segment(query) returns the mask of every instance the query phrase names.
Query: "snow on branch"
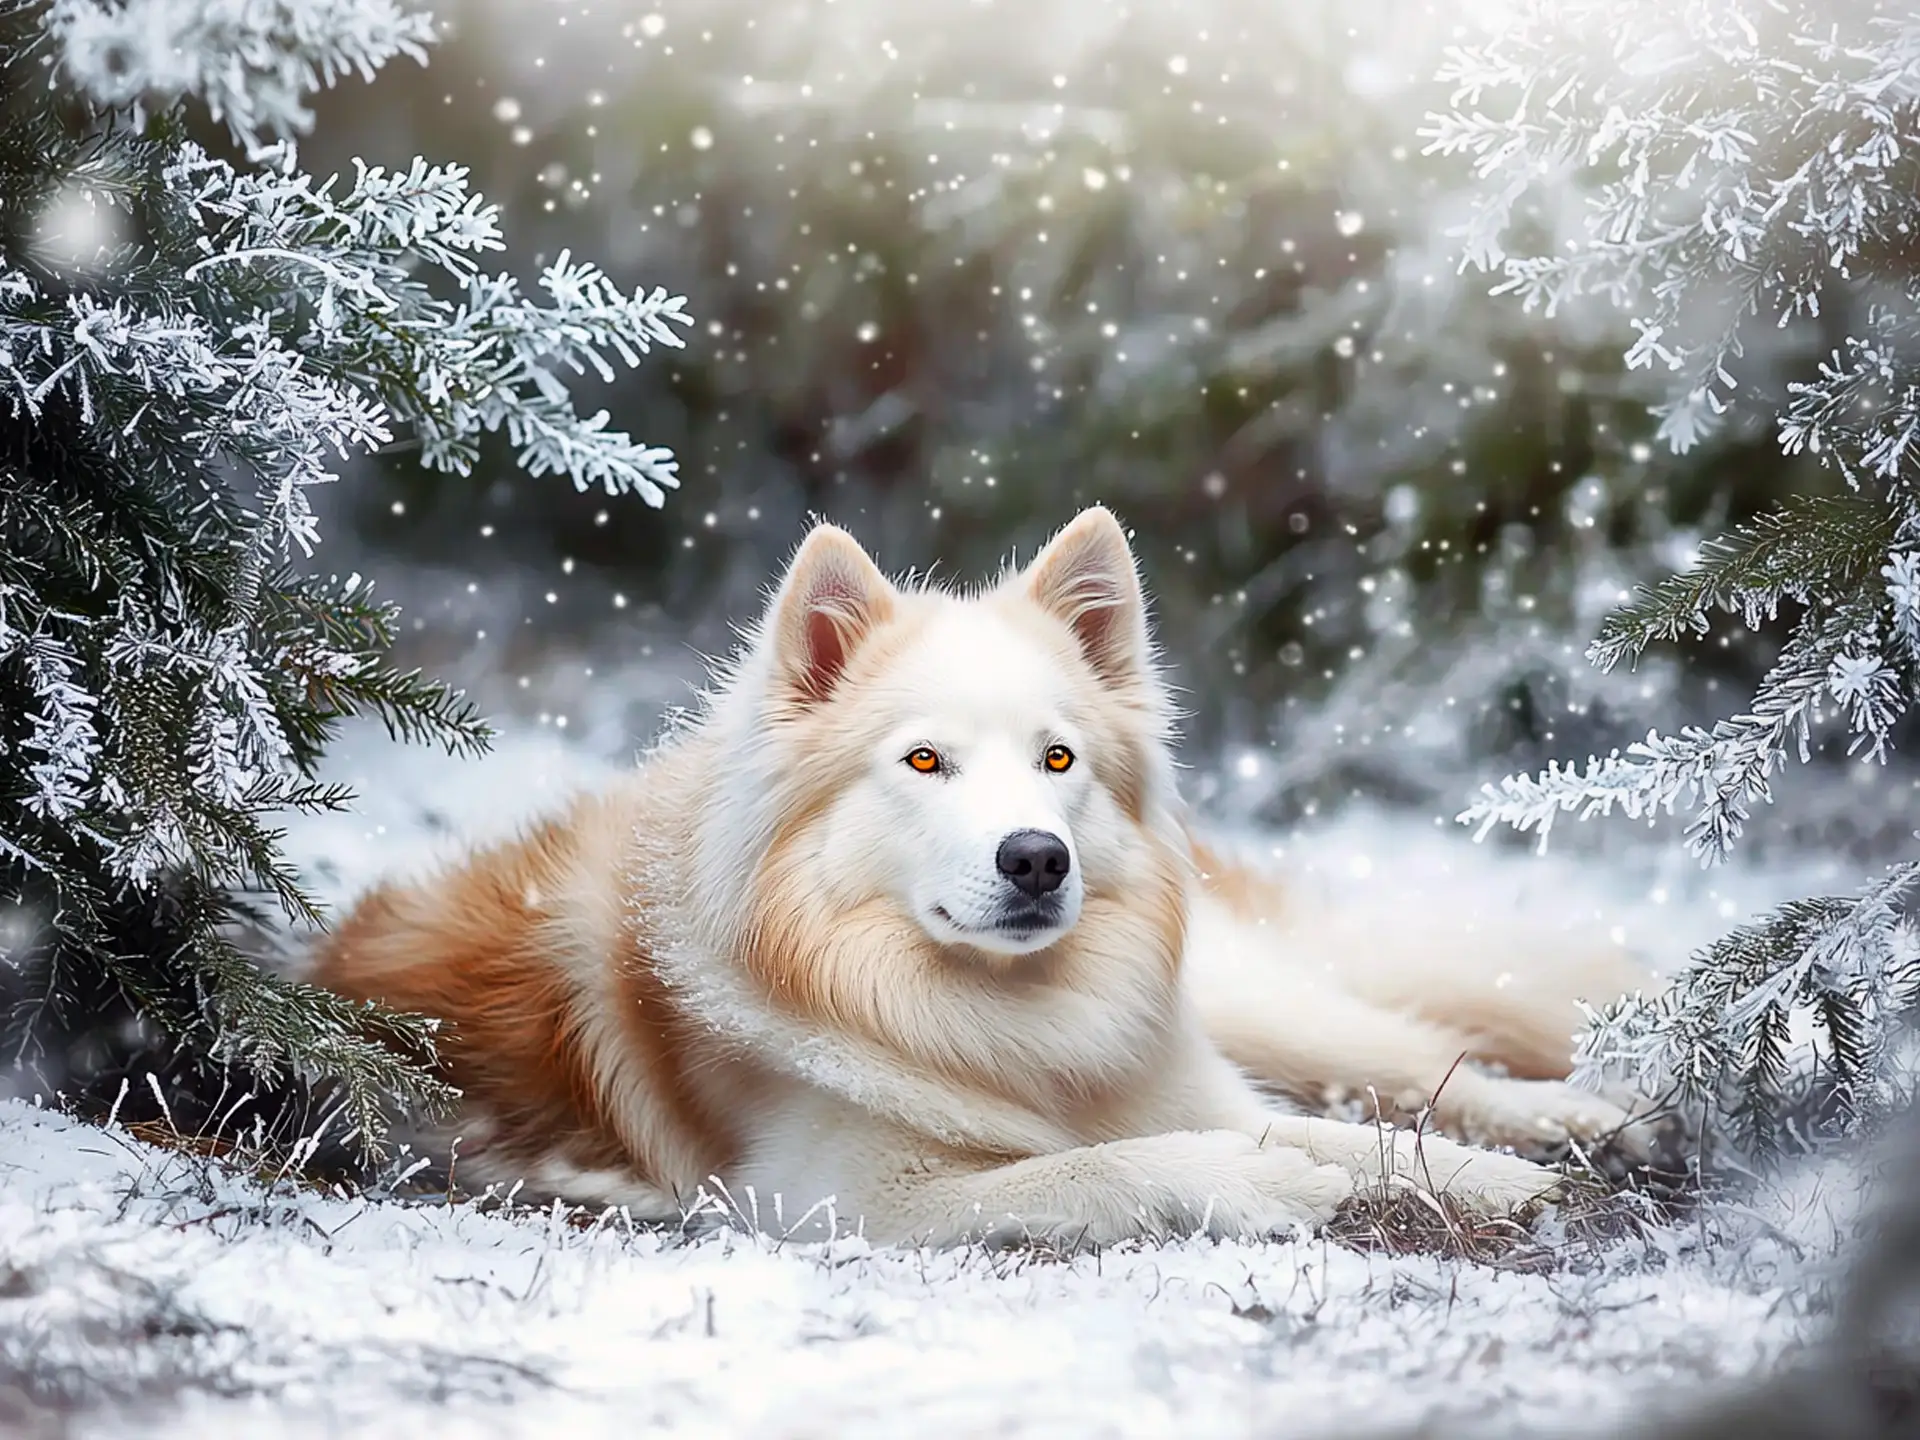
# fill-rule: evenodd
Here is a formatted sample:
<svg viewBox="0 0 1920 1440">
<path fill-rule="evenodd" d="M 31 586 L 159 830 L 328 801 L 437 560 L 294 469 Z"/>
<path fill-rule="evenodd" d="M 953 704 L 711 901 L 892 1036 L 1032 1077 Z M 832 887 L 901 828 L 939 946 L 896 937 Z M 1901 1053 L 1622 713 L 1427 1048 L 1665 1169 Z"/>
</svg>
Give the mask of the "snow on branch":
<svg viewBox="0 0 1920 1440">
<path fill-rule="evenodd" d="M 328 373 L 374 392 L 398 420 L 417 427 L 426 464 L 464 474 L 475 464 L 483 434 L 504 430 L 530 474 L 563 474 L 578 488 L 635 494 L 656 508 L 679 479 L 672 454 L 609 428 L 606 412 L 577 415 L 563 373 L 613 379 L 616 361 L 634 367 L 656 346 L 681 347 L 686 301 L 660 288 L 624 293 L 597 267 L 562 252 L 540 275 L 548 305 L 526 298 L 514 277 L 482 271 L 478 256 L 501 248 L 497 209 L 470 191 L 466 169 L 417 161 L 404 173 L 362 165 L 345 188 L 277 168 L 242 173 L 188 145 L 167 173 L 193 200 L 201 258 L 188 273 L 239 298 L 269 279 L 280 295 L 306 299 L 294 344 Z M 436 295 L 416 272 L 423 261 L 466 288 L 458 302 Z"/>
<path fill-rule="evenodd" d="M 504 428 L 518 451 L 518 462 L 532 474 L 561 473 L 582 490 L 598 486 L 610 494 L 636 493 L 651 506 L 663 505 L 666 489 L 678 488 L 677 464 L 670 451 L 637 443 L 625 432 L 608 429 L 608 412 L 577 417 L 557 367 L 579 374 L 590 369 L 604 381 L 615 374 L 604 353 L 610 351 L 632 367 L 656 344 L 678 348 L 685 343 L 674 326 L 692 324 L 683 299 L 660 288 L 625 295 L 594 265 L 573 262 L 564 250 L 540 278 L 553 303 L 545 307 L 523 299 L 512 277 L 486 276 L 471 283 L 466 301 L 442 327 L 421 329 L 422 378 L 444 402 L 418 412 L 426 462 L 465 474 L 475 458 L 478 434 Z M 464 359 L 480 374 L 457 388 L 446 384 L 447 354 Z"/>
<path fill-rule="evenodd" d="M 1482 797 L 1459 814 L 1459 822 L 1478 826 L 1479 837 L 1500 823 L 1537 835 L 1544 850 L 1555 818 L 1564 812 L 1585 819 L 1619 812 L 1632 819 L 1652 820 L 1687 809 L 1698 812 L 1686 831 L 1690 850 L 1708 864 L 1727 858 L 1757 803 L 1771 801 L 1770 778 L 1791 759 L 1807 760 L 1825 699 L 1836 701 L 1855 734 L 1854 746 L 1875 759 L 1884 758 L 1893 724 L 1908 709 L 1910 690 L 1882 659 L 1871 611 L 1845 607 L 1831 616 L 1805 618 L 1758 689 L 1747 711 L 1706 727 L 1688 726 L 1672 737 L 1652 732 L 1622 752 L 1589 760 L 1583 768 L 1555 763 L 1536 776 L 1511 776 L 1482 788 Z"/>
<path fill-rule="evenodd" d="M 152 456 L 139 417 L 157 402 L 174 402 L 202 423 L 190 450 L 203 461 L 225 452 L 255 463 L 268 543 L 311 551 L 318 531 L 305 489 L 334 479 L 333 458 L 386 443 L 391 437 L 387 413 L 379 398 L 342 383 L 288 349 L 258 316 L 239 321 L 224 336 L 200 314 L 143 315 L 124 299 L 103 301 L 85 292 L 69 293 L 58 306 L 35 305 L 39 291 L 28 281 L 18 293 L 28 302 L 15 311 L 0 307 L 0 403 L 16 418 L 35 421 L 56 398 L 72 402 L 82 423 L 96 428 L 109 453 Z"/>
<path fill-rule="evenodd" d="M 423 63 L 434 33 L 431 15 L 389 0 L 53 0 L 46 25 L 61 45 L 65 72 L 95 102 L 107 108 L 196 97 L 246 145 L 266 136 L 307 132 L 313 119 L 304 97 L 351 74 L 368 80 L 384 64 L 401 55 Z"/>
<path fill-rule="evenodd" d="M 1909 212 L 1920 169 L 1913 108 L 1920 91 L 1920 15 L 1877 15 L 1874 5 L 1817 0 L 1724 0 L 1682 5 L 1656 0 L 1534 0 L 1487 44 L 1453 50 L 1440 78 L 1454 86 L 1450 106 L 1423 130 L 1429 153 L 1466 155 L 1486 184 L 1485 204 L 1463 239 L 1462 265 L 1498 274 L 1497 291 L 1549 310 L 1579 294 L 1599 294 L 1626 312 L 1641 336 L 1626 356 L 1629 367 L 1659 367 L 1675 375 L 1660 432 L 1679 451 L 1717 430 L 1738 397 L 1737 367 L 1753 325 L 1780 328 L 1821 315 L 1833 285 L 1861 277 L 1910 245 Z M 1521 202 L 1545 185 L 1571 183 L 1585 189 L 1586 236 L 1561 253 L 1528 252 Z M 1910 304 L 1865 320 L 1870 336 L 1907 328 Z M 1804 429 L 1800 441 L 1813 447 L 1818 430 Z"/>
<path fill-rule="evenodd" d="M 25 801 L 29 811 L 51 820 L 68 820 L 82 811 L 87 804 L 93 767 L 100 746 L 94 717 L 98 702 L 79 682 L 80 658 L 57 637 L 44 634 L 20 638 L 17 649 L 39 708 L 29 714 L 30 731 L 22 747 L 37 754 L 28 772 L 35 786 Z"/>
<path fill-rule="evenodd" d="M 1777 511 L 1736 528 L 1729 535 L 1703 544 L 1693 568 L 1640 591 L 1606 618 L 1587 658 L 1606 671 L 1640 656 L 1652 642 L 1708 633 L 1714 612 L 1732 613 L 1753 629 L 1778 617 L 1782 602 L 1831 601 L 1854 592 L 1884 561 L 1893 536 L 1885 505 L 1846 497 L 1792 497 Z"/>
<path fill-rule="evenodd" d="M 1782 1112 L 1792 1097 L 1792 1020 L 1806 1014 L 1822 1037 L 1834 1104 L 1856 1114 L 1887 1110 L 1901 1098 L 1903 1083 L 1891 1052 L 1892 1022 L 1918 999 L 1920 940 L 1904 904 L 1920 878 L 1920 862 L 1896 866 L 1857 895 L 1793 901 L 1703 948 L 1677 982 L 1658 996 L 1631 995 L 1591 1013 L 1594 1023 L 1578 1044 L 1575 1078 L 1593 1086 L 1620 1081 L 1684 1107 L 1723 1106 L 1738 1137 L 1751 1152 L 1765 1154 L 1780 1149 Z"/>
</svg>

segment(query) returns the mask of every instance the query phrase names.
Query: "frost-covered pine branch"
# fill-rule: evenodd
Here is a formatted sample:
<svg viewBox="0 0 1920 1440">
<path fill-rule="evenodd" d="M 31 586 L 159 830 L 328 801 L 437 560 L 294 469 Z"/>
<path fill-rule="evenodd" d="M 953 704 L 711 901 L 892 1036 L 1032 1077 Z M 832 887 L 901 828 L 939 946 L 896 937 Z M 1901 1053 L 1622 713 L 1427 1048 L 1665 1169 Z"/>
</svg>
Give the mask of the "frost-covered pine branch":
<svg viewBox="0 0 1920 1440">
<path fill-rule="evenodd" d="M 1854 748 L 1883 759 L 1892 727 L 1909 703 L 1896 673 L 1881 659 L 1874 637 L 1879 633 L 1874 608 L 1842 605 L 1831 614 L 1807 614 L 1760 685 L 1748 709 L 1706 728 L 1690 726 L 1671 736 L 1651 733 L 1622 752 L 1589 760 L 1584 767 L 1552 765 L 1538 776 L 1514 776 L 1483 787 L 1482 798 L 1460 814 L 1461 822 L 1478 824 L 1480 836 L 1499 823 L 1538 835 L 1543 848 L 1558 813 L 1573 813 L 1583 819 L 1619 812 L 1632 819 L 1652 819 L 1682 811 L 1695 812 L 1686 834 L 1693 852 L 1711 864 L 1729 855 L 1756 803 L 1771 801 L 1770 778 L 1792 760 L 1809 759 L 1814 731 L 1828 703 L 1845 713 L 1854 730 Z"/>
<path fill-rule="evenodd" d="M 1502 823 L 1546 838 L 1557 816 L 1690 814 L 1689 845 L 1708 864 L 1725 858 L 1780 769 L 1808 759 L 1821 732 L 1844 734 L 1850 754 L 1881 762 L 1920 689 L 1920 245 L 1920 14 L 1825 0 L 1702 0 L 1688 4 L 1536 0 L 1490 43 L 1453 52 L 1443 77 L 1454 84 L 1451 110 L 1430 118 L 1429 149 L 1472 157 L 1487 203 L 1464 239 L 1464 264 L 1494 273 L 1496 291 L 1549 311 L 1580 295 L 1599 295 L 1625 311 L 1638 335 L 1625 364 L 1671 374 L 1660 431 L 1676 452 L 1701 444 L 1742 408 L 1768 415 L 1783 453 L 1816 458 L 1837 481 L 1702 547 L 1690 570 L 1636 594 L 1605 622 L 1588 658 L 1605 669 L 1636 661 L 1654 643 L 1708 636 L 1726 616 L 1757 629 L 1792 611 L 1790 635 L 1746 708 L 1711 724 L 1648 736 L 1620 752 L 1490 784 L 1460 818 L 1485 831 Z M 1749 1146 L 1773 1143 L 1760 1119 L 1776 1116 L 1790 1018 L 1804 1011 L 1820 1017 L 1830 1043 L 1823 1064 L 1850 1085 L 1884 1048 L 1895 954 L 1904 954 L 1906 871 L 1851 908 L 1810 901 L 1712 946 L 1666 997 L 1608 1014 L 1592 1055 L 1640 1046 L 1642 1079 L 1687 1077 L 1694 1096 L 1721 1104 Z M 1842 333 L 1773 406 L 1752 371 L 1762 338 L 1788 334 L 1804 349 L 1821 326 Z M 1585 232 L 1565 248 L 1530 249 L 1524 206 L 1545 188 L 1573 186 L 1585 198 Z M 1849 985 L 1814 987 L 1807 958 L 1840 934 L 1855 960 Z"/>
<path fill-rule="evenodd" d="M 1920 865 L 1908 862 L 1851 897 L 1828 897 L 1792 902 L 1753 923 L 1737 928 L 1702 951 L 1675 985 L 1655 997 L 1634 994 L 1600 1008 L 1579 1045 L 1576 1064 L 1589 1076 L 1632 1084 L 1643 1093 L 1723 1115 L 1747 1152 L 1764 1156 L 1783 1149 L 1785 1112 L 1796 1098 L 1790 1054 L 1796 1017 L 1811 1022 L 1830 1088 L 1821 1101 L 1848 1122 L 1887 1113 L 1902 1099 L 1900 1070 L 1888 1048 L 1895 1022 L 1920 996 L 1920 938 L 1902 904 L 1920 878 Z"/>
<path fill-rule="evenodd" d="M 390 60 L 403 56 L 423 63 L 434 36 L 431 15 L 393 0 L 53 0 L 47 11 L 47 29 L 60 43 L 65 73 L 80 91 L 105 108 L 167 103 L 189 96 L 197 98 L 243 142 L 253 143 L 263 135 L 305 132 L 313 120 L 304 97 L 352 74 L 366 80 Z"/>
<path fill-rule="evenodd" d="M 1821 317 L 1838 288 L 1893 279 L 1889 303 L 1862 313 L 1857 341 L 1884 361 L 1913 323 L 1909 201 L 1920 165 L 1912 146 L 1916 70 L 1920 70 L 1920 21 L 1859 0 L 1710 0 L 1678 6 L 1653 1 L 1531 0 L 1489 44 L 1454 50 L 1440 77 L 1454 86 L 1452 106 L 1425 131 L 1429 152 L 1468 155 L 1487 186 L 1485 206 L 1466 235 L 1465 263 L 1499 275 L 1498 291 L 1550 312 L 1579 294 L 1600 294 L 1627 311 L 1640 339 L 1626 354 L 1630 368 L 1658 367 L 1674 375 L 1661 433 L 1678 450 L 1711 435 L 1739 398 L 1738 363 L 1761 330 Z M 1569 179 L 1588 186 L 1587 236 L 1563 253 L 1531 254 L 1518 237 L 1517 209 L 1539 186 Z M 1828 437 L 1812 426 L 1794 440 L 1818 450 Z M 1859 362 L 1835 355 L 1835 384 Z"/>
<path fill-rule="evenodd" d="M 192 198 L 193 243 L 203 254 L 187 273 L 244 303 L 263 288 L 305 305 L 294 347 L 339 380 L 379 397 L 396 419 L 417 429 L 428 465 L 465 474 L 473 467 L 483 434 L 504 430 L 531 474 L 563 474 L 579 488 L 636 494 L 656 508 L 679 482 L 671 453 L 607 428 L 608 415 L 576 416 L 562 374 L 614 376 L 613 361 L 635 367 L 654 346 L 681 347 L 680 329 L 691 324 L 682 299 L 662 289 L 624 294 L 597 267 L 561 253 L 539 277 L 548 305 L 526 298 L 515 278 L 483 272 L 479 257 L 502 248 L 498 211 L 470 190 L 465 167 L 431 165 L 418 158 L 405 173 L 357 164 L 353 183 L 343 188 L 285 168 L 290 152 L 267 152 L 268 168 L 242 174 L 189 144 L 167 168 L 168 182 Z M 434 269 L 465 290 L 459 301 L 436 296 L 420 266 Z"/>
<path fill-rule="evenodd" d="M 0 247 L 0 705 L 0 911 L 25 920 L 0 930 L 0 998 L 13 1001 L 12 1057 L 122 1012 L 166 1030 L 191 1064 L 242 1063 L 261 1076 L 339 1082 L 363 1136 L 376 1135 L 382 1094 L 445 1101 L 425 1022 L 357 1007 L 262 972 L 233 946 L 243 893 L 264 897 L 301 922 L 320 918 L 280 848 L 279 814 L 344 807 L 352 796 L 312 775 L 341 717 L 378 714 L 396 734 L 475 750 L 487 732 L 462 696 L 389 662 L 395 615 L 360 577 L 324 581 L 292 569 L 320 540 L 309 489 L 334 479 L 341 461 L 412 434 L 428 464 L 466 474 L 488 433 L 502 432 L 525 468 L 659 504 L 677 481 L 673 457 L 574 409 L 569 384 L 683 342 L 684 302 L 662 290 L 623 292 L 595 267 L 563 255 L 543 272 L 538 299 L 481 263 L 503 247 L 498 211 L 472 192 L 465 169 L 419 161 L 392 171 L 358 164 L 350 182 L 304 174 L 289 136 L 308 122 L 304 95 L 402 54 L 423 59 L 431 21 L 388 0 L 0 0 L 0 78 L 12 103 L 0 153 L 0 212 L 29 218 Z M 250 146 L 246 169 L 184 141 L 175 107 L 202 102 Z"/>
</svg>

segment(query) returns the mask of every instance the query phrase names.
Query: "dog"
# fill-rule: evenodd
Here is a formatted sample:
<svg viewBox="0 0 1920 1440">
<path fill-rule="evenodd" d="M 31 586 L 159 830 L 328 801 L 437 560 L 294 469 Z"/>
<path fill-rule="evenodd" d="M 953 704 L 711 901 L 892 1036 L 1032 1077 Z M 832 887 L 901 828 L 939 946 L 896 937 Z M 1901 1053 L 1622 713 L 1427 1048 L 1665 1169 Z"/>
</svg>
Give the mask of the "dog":
<svg viewBox="0 0 1920 1440">
<path fill-rule="evenodd" d="M 1176 789 L 1171 698 L 1159 670 L 1133 552 L 1117 519 L 1099 507 L 1076 517 L 1027 565 L 970 594 L 892 582 L 845 530 L 813 528 L 733 660 L 631 773 L 522 835 L 423 881 L 376 887 L 318 945 L 314 978 L 343 995 L 443 1019 L 442 1064 L 460 1092 L 460 1173 L 670 1222 L 717 1186 L 752 1223 L 784 1235 L 856 1230 L 875 1243 L 1110 1243 L 1188 1233 L 1257 1238 L 1318 1224 L 1363 1190 L 1420 1184 L 1484 1213 L 1524 1212 L 1551 1198 L 1561 1177 L 1523 1157 L 1459 1143 L 1541 1144 L 1632 1130 L 1624 1110 L 1565 1085 L 1579 989 L 1603 999 L 1642 980 L 1617 954 L 1553 968 L 1559 937 L 1437 940 L 1431 925 L 1291 912 L 1272 882 L 1195 836 Z M 1323 1108 L 1341 1095 L 1366 1097 L 1391 1119 L 1427 1115 L 1451 1136 L 1304 1114 L 1282 1096 Z"/>
</svg>

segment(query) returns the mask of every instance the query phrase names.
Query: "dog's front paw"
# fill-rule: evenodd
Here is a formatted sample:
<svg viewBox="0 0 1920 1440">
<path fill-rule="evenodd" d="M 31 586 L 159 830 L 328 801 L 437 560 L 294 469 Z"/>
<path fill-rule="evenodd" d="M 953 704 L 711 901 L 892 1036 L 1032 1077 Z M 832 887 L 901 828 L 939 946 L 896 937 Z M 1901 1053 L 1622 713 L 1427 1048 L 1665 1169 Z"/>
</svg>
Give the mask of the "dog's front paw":
<svg viewBox="0 0 1920 1440">
<path fill-rule="evenodd" d="M 1572 1144 L 1588 1149 L 1599 1147 L 1614 1151 L 1634 1163 L 1645 1163 L 1656 1149 L 1656 1130 L 1607 1098 L 1558 1081 L 1528 1081 L 1489 1077 L 1452 1119 L 1448 1127 L 1474 1143 L 1503 1146 L 1530 1153 L 1559 1151 Z"/>
<path fill-rule="evenodd" d="M 1331 1219 L 1339 1208 L 1355 1194 L 1355 1178 L 1340 1165 L 1319 1163 L 1301 1149 L 1281 1145 L 1261 1146 L 1254 1167 L 1255 1183 L 1265 1202 L 1293 1221 L 1315 1228 Z"/>
<path fill-rule="evenodd" d="M 1254 1238 L 1287 1233 L 1299 1227 L 1315 1228 L 1328 1220 L 1354 1192 L 1354 1177 L 1341 1167 L 1317 1162 L 1302 1150 L 1284 1145 L 1263 1146 L 1258 1139 L 1238 1131 L 1205 1131 L 1176 1137 L 1184 1152 L 1181 1182 L 1168 1190 L 1187 1192 L 1176 1204 L 1189 1216 L 1204 1216 L 1199 1228 L 1218 1237 Z"/>
<path fill-rule="evenodd" d="M 1395 1178 L 1398 1183 L 1413 1184 L 1482 1214 L 1502 1216 L 1526 1212 L 1557 1197 L 1565 1187 L 1564 1177 L 1550 1169 L 1514 1155 L 1457 1144 L 1427 1135 L 1415 1147 L 1411 1163 L 1397 1164 Z"/>
</svg>

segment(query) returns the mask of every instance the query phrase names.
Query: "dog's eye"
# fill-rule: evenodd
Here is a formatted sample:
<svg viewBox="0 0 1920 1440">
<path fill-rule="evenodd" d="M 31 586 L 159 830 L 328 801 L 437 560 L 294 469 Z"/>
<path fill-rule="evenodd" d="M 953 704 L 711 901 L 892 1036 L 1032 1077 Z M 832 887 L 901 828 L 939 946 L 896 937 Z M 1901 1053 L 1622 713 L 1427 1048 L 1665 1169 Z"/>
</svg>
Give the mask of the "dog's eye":
<svg viewBox="0 0 1920 1440">
<path fill-rule="evenodd" d="M 1073 752 L 1065 745 L 1055 745 L 1048 748 L 1044 755 L 1044 764 L 1049 771 L 1056 774 L 1065 772 L 1072 766 L 1075 758 Z"/>
<path fill-rule="evenodd" d="M 930 747 L 919 747 L 909 753 L 905 758 L 905 762 L 918 773 L 929 774 L 938 772 L 942 767 L 941 756 Z"/>
</svg>

